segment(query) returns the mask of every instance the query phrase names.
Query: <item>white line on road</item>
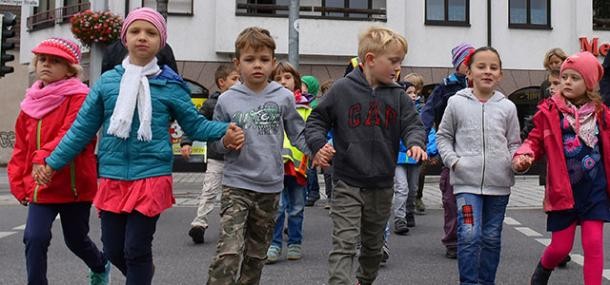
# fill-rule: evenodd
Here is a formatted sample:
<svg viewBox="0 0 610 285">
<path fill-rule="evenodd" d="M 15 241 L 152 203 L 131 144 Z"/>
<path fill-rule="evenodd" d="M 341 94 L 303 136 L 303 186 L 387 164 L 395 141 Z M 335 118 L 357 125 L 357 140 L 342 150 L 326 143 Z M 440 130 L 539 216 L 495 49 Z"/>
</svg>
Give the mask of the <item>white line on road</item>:
<svg viewBox="0 0 610 285">
<path fill-rule="evenodd" d="M 516 230 L 520 232 L 529 237 L 538 237 L 542 236 L 541 234 L 533 230 L 528 227 L 515 227 Z"/>
<path fill-rule="evenodd" d="M 603 273 L 604 278 L 608 279 L 609 281 L 610 279 L 610 269 L 605 269 L 604 268 Z"/>
<path fill-rule="evenodd" d="M 552 239 L 544 238 L 538 238 L 535 240 L 542 244 L 546 246 L 548 246 L 550 244 L 551 240 Z"/>
<path fill-rule="evenodd" d="M 0 238 L 3 238 L 17 233 L 18 232 L 10 231 L 6 231 L 8 232 L 1 231 L 0 234 Z"/>
<path fill-rule="evenodd" d="M 14 230 L 25 230 L 26 225 L 24 223 L 23 225 L 17 226 L 12 229 Z"/>
<path fill-rule="evenodd" d="M 572 261 L 577 264 L 581 265 L 582 267 L 584 264 L 584 256 L 583 256 L 580 254 L 570 254 L 571 260 Z"/>
<path fill-rule="evenodd" d="M 508 225 L 521 225 L 521 223 L 510 217 L 505 217 L 504 219 L 504 223 Z"/>
</svg>

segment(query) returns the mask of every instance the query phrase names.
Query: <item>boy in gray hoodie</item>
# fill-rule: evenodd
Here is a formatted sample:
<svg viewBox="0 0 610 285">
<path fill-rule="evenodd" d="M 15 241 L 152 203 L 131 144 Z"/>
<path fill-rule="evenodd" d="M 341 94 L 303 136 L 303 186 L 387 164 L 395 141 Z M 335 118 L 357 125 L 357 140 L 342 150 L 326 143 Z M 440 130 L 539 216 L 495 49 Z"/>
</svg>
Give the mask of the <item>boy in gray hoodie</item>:
<svg viewBox="0 0 610 285">
<path fill-rule="evenodd" d="M 326 164 L 325 156 L 320 154 L 326 146 L 326 135 L 331 128 L 334 133 L 334 145 L 336 156 L 333 161 L 334 174 L 337 180 L 331 204 L 332 234 L 333 248 L 329 256 L 329 284 L 352 284 L 352 270 L 357 245 L 361 240 L 360 266 L 356 274 L 359 284 L 372 284 L 376 277 L 382 258 L 384 230 L 391 212 L 393 193 L 393 180 L 400 140 L 404 139 L 410 156 L 417 160 L 426 159 L 424 148 L 425 132 L 414 105 L 394 79 L 398 73 L 407 50 L 407 43 L 404 37 L 386 27 L 372 26 L 360 36 L 358 54 L 361 64 L 345 77 L 336 81 L 326 96 L 313 111 L 307 121 L 306 132 L 307 143 L 315 155 L 313 163 Z"/>
<path fill-rule="evenodd" d="M 305 123 L 296 110 L 294 97 L 291 92 L 278 83 L 267 81 L 275 64 L 275 43 L 267 30 L 255 26 L 242 30 L 235 43 L 236 52 L 234 61 L 243 83 L 234 85 L 219 97 L 214 112 L 214 120 L 229 122 L 233 122 L 242 127 L 245 135 L 244 147 L 235 151 L 230 151 L 222 145 L 222 139 L 210 144 L 210 147 L 224 154 L 225 160 L 223 172 L 223 188 L 221 200 L 221 232 L 217 247 L 217 253 L 210 266 L 207 284 L 258 284 L 272 237 L 280 193 L 284 187 L 283 161 L 281 151 L 283 147 L 284 131 L 297 148 L 307 154 L 311 154 L 305 143 L 303 131 Z"/>
</svg>

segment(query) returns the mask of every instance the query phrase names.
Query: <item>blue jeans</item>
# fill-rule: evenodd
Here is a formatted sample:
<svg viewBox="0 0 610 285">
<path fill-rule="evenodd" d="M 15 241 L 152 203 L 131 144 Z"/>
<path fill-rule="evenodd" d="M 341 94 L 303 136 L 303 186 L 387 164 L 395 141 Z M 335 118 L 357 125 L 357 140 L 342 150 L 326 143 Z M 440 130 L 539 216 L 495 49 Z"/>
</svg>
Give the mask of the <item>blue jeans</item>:
<svg viewBox="0 0 610 285">
<path fill-rule="evenodd" d="M 460 278 L 460 284 L 464 285 L 469 284 L 480 284 L 484 285 L 495 284 L 495 276 L 500 259 L 501 243 L 501 234 L 507 203 L 508 205 L 509 195 L 501 196 L 481 195 L 465 193 L 456 194 L 458 226 L 457 232 L 458 240 L 458 249 L 457 253 Z"/>
<path fill-rule="evenodd" d="M 316 201 L 320 199 L 320 194 L 319 190 L 320 190 L 316 168 L 309 168 L 306 173 L 307 177 L 306 198 L 309 201 Z"/>
<path fill-rule="evenodd" d="M 94 272 L 104 272 L 107 260 L 88 236 L 90 211 L 91 203 L 85 202 L 80 203 L 44 204 L 29 203 L 27 221 L 23 239 L 25 244 L 26 266 L 27 270 L 28 284 L 47 284 L 47 254 L 52 236 L 51 228 L 56 216 L 60 216 L 64 239 L 68 248 L 83 261 Z"/>
<path fill-rule="evenodd" d="M 303 233 L 302 235 L 305 201 L 305 186 L 298 185 L 295 177 L 289 176 L 284 176 L 284 188 L 282 191 L 277 215 L 273 237 L 272 245 L 281 248 L 282 246 L 282 237 L 285 220 L 287 213 L 288 225 L 288 245 L 299 245 L 302 243 Z"/>
<path fill-rule="evenodd" d="M 149 217 L 135 211 L 128 213 L 119 214 L 101 210 L 100 215 L 101 219 L 102 241 L 105 253 L 110 260 L 112 264 L 116 266 L 126 278 L 126 285 L 136 284 L 141 285 L 151 284 L 154 271 L 152 248 L 153 236 L 156 230 L 156 226 L 159 216 Z"/>
</svg>

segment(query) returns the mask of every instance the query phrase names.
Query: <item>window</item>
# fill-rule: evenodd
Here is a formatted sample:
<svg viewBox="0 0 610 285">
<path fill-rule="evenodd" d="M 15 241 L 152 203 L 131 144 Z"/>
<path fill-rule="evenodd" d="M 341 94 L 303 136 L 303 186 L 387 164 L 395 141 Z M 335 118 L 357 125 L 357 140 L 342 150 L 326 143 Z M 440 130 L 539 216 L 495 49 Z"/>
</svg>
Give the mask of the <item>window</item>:
<svg viewBox="0 0 610 285">
<path fill-rule="evenodd" d="M 610 30 L 610 1 L 604 0 L 593 0 L 593 30 Z"/>
<path fill-rule="evenodd" d="M 541 29 L 551 29 L 550 18 L 550 8 L 551 0 L 509 0 L 509 27 L 512 28 Z"/>
<path fill-rule="evenodd" d="M 38 6 L 33 8 L 33 15 L 27 18 L 27 23 L 26 23 L 28 31 L 41 29 L 54 26 L 55 22 L 55 0 L 40 0 Z"/>
<path fill-rule="evenodd" d="M 300 8 L 299 17 L 304 18 L 316 18 L 346 20 L 386 21 L 386 0 L 300 0 Z M 236 0 L 237 10 L 236 15 L 241 16 L 288 17 L 290 0 Z"/>
<path fill-rule="evenodd" d="M 466 26 L 470 26 L 469 21 L 469 0 L 425 0 L 425 24 L 430 25 Z"/>
<path fill-rule="evenodd" d="M 86 10 L 90 8 L 90 1 L 88 0 L 64 0 L 64 5 L 61 9 L 61 13 L 62 21 L 65 22 L 69 22 L 70 18 L 75 14 Z"/>
<path fill-rule="evenodd" d="M 193 0 L 168 0 L 168 15 L 182 15 L 193 16 Z M 142 7 L 147 7 L 157 10 L 157 0 L 142 0 Z"/>
</svg>

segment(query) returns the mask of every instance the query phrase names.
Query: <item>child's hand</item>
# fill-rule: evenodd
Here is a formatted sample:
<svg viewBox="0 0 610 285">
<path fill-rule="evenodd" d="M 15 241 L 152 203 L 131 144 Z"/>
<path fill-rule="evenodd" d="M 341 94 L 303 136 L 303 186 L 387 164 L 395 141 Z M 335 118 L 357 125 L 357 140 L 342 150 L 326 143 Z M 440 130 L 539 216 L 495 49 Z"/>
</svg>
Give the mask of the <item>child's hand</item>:
<svg viewBox="0 0 610 285">
<path fill-rule="evenodd" d="M 232 150 L 240 150 L 243 146 L 243 144 L 245 140 L 245 135 L 242 129 L 234 123 L 230 123 L 228 128 L 225 134 L 223 141 L 225 148 Z"/>
<path fill-rule="evenodd" d="M 335 150 L 333 146 L 327 143 L 324 147 L 323 147 L 316 153 L 312 162 L 312 163 L 314 167 L 319 166 L 323 168 L 326 168 L 330 166 L 330 162 L 336 151 Z"/>
<path fill-rule="evenodd" d="M 181 149 L 181 154 L 184 159 L 189 159 L 192 152 L 192 148 L 191 145 L 185 144 Z"/>
<path fill-rule="evenodd" d="M 517 172 L 523 172 L 530 168 L 533 162 L 533 157 L 529 155 L 518 155 L 513 158 L 512 163 L 512 168 Z"/>
<path fill-rule="evenodd" d="M 29 202 L 27 199 L 27 198 L 23 200 L 20 200 L 19 203 L 24 206 L 28 206 Z"/>
<path fill-rule="evenodd" d="M 45 185 L 51 182 L 52 177 L 54 173 L 54 172 L 48 165 L 34 164 L 33 165 L 32 175 L 37 184 L 41 185 Z"/>
<path fill-rule="evenodd" d="M 417 161 L 423 160 L 427 160 L 428 158 L 427 154 L 421 147 L 417 146 L 412 146 L 407 152 L 407 156 L 408 156 L 416 160 Z"/>
</svg>

